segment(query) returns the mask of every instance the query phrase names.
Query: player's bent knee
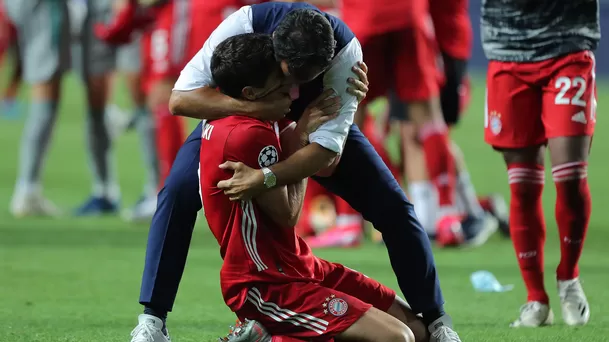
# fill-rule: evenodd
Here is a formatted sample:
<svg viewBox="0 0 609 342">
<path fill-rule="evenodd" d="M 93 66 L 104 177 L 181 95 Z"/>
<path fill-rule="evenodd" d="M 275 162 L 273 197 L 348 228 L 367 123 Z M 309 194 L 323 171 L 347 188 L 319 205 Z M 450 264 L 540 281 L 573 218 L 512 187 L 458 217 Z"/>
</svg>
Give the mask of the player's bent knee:
<svg viewBox="0 0 609 342">
<path fill-rule="evenodd" d="M 342 333 L 336 337 L 336 341 L 354 341 L 377 342 L 395 341 L 396 342 L 415 342 L 415 337 L 410 328 L 396 318 L 386 313 L 375 308 L 371 308 L 358 319 L 355 323 Z"/>
<path fill-rule="evenodd" d="M 405 300 L 397 296 L 396 296 L 395 300 L 387 311 L 387 313 L 406 324 L 413 334 L 417 342 L 427 341 L 429 337 L 428 331 L 425 325 L 422 321 L 420 317 L 415 314 Z"/>
</svg>

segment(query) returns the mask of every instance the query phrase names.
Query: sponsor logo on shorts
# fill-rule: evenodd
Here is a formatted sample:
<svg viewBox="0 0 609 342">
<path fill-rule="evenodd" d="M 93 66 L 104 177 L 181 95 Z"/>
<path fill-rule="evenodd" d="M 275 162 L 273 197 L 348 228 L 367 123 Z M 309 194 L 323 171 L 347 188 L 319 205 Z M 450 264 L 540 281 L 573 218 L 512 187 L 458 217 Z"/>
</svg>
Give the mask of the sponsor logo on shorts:
<svg viewBox="0 0 609 342">
<path fill-rule="evenodd" d="M 490 114 L 490 128 L 493 135 L 497 135 L 500 133 L 502 129 L 501 114 L 496 111 L 492 111 Z"/>
<path fill-rule="evenodd" d="M 330 295 L 332 296 L 326 298 L 323 304 L 324 310 L 324 315 L 329 313 L 333 315 L 338 317 L 342 316 L 346 313 L 348 309 L 348 305 L 346 301 L 340 298 L 338 298 L 334 295 Z"/>
</svg>

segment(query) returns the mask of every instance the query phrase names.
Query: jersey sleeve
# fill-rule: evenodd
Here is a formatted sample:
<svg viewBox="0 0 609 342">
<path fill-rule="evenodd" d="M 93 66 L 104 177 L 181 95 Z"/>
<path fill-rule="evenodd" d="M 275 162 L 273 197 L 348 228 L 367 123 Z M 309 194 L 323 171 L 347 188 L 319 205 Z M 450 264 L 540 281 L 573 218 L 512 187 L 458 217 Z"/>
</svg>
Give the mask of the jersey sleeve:
<svg viewBox="0 0 609 342">
<path fill-rule="evenodd" d="M 188 91 L 208 86 L 215 86 L 212 76 L 210 66 L 212 56 L 215 49 L 221 42 L 230 37 L 246 33 L 253 33 L 251 6 L 244 6 L 237 11 L 230 15 L 215 29 L 199 51 L 187 64 L 181 72 L 179 77 L 174 86 L 173 90 L 182 91 Z"/>
<path fill-rule="evenodd" d="M 320 126 L 317 131 L 313 132 L 309 137 L 310 142 L 318 144 L 341 155 L 350 127 L 353 123 L 355 113 L 358 107 L 358 102 L 356 97 L 347 92 L 348 85 L 347 80 L 350 77 L 356 77 L 352 70 L 356 63 L 363 61 L 363 56 L 360 44 L 358 40 L 354 38 L 339 52 L 332 62 L 330 67 L 324 76 L 324 89 L 332 88 L 341 99 L 341 108 L 338 116 L 334 119 Z"/>
<path fill-rule="evenodd" d="M 238 125 L 232 130 L 227 139 L 224 151 L 225 160 L 242 162 L 249 167 L 259 169 L 273 165 L 279 161 L 281 152 L 276 124 L 273 128 L 257 123 L 243 123 Z"/>
</svg>

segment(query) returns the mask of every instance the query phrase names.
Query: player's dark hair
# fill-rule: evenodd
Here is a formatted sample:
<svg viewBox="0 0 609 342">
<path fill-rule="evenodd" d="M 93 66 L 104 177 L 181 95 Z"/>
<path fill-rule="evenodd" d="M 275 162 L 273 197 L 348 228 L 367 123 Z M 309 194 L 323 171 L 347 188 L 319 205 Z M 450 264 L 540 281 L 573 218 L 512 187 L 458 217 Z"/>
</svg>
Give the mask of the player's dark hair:
<svg viewBox="0 0 609 342">
<path fill-rule="evenodd" d="M 275 56 L 278 61 L 285 61 L 288 67 L 288 71 L 297 79 L 306 79 L 310 72 L 313 66 L 323 70 L 329 65 L 334 55 L 335 48 L 334 31 L 329 21 L 320 13 L 316 11 L 308 9 L 296 9 L 288 13 L 274 31 L 273 36 L 273 41 L 275 52 Z"/>
<path fill-rule="evenodd" d="M 211 64 L 210 66 L 213 79 L 216 84 L 224 94 L 234 98 L 240 98 L 242 94 L 242 89 L 247 86 L 258 87 L 263 87 L 270 74 L 279 68 L 274 57 L 273 43 L 270 35 L 258 33 L 246 33 L 227 38 L 216 47 L 211 59 Z"/>
</svg>

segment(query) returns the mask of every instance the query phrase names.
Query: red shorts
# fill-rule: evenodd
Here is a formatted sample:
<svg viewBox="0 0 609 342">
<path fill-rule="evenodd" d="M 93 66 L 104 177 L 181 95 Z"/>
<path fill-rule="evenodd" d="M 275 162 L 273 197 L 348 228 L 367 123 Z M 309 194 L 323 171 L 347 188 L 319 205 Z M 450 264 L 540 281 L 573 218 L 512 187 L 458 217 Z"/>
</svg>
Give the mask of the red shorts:
<svg viewBox="0 0 609 342">
<path fill-rule="evenodd" d="M 211 2 L 207 0 L 183 0 L 179 1 L 171 1 L 159 10 L 154 27 L 146 33 L 142 39 L 143 69 L 143 82 L 146 93 L 154 83 L 164 79 L 173 81 L 178 78 L 180 73 L 185 66 L 203 46 L 206 40 L 227 15 L 238 9 L 239 1 L 230 0 L 219 2 Z"/>
<path fill-rule="evenodd" d="M 288 336 L 309 341 L 326 341 L 343 332 L 352 325 L 366 312 L 373 306 L 386 312 L 395 300 L 395 292 L 360 273 L 338 264 L 320 260 L 324 269 L 324 280 L 319 284 L 299 282 L 272 284 L 253 284 L 249 287 L 247 301 L 236 313 L 240 320 L 249 319 L 258 321 L 273 335 Z"/>
<path fill-rule="evenodd" d="M 371 101 L 378 97 L 385 96 L 390 89 L 394 89 L 398 98 L 403 101 L 425 101 L 439 94 L 439 73 L 436 61 L 438 56 L 433 34 L 430 26 L 422 23 L 410 28 L 371 37 L 361 42 L 364 60 L 369 68 L 368 77 L 370 85 L 366 100 Z"/>
<path fill-rule="evenodd" d="M 9 19 L 4 10 L 2 6 L 2 2 L 0 0 L 0 62 L 7 50 L 17 42 L 17 32 L 15 27 Z"/>
<path fill-rule="evenodd" d="M 544 144 L 550 138 L 568 136 L 593 135 L 596 119 L 596 100 L 595 61 L 593 53 L 589 51 L 583 51 L 539 62 L 523 63 L 490 61 L 487 73 L 487 98 L 484 124 L 486 142 L 497 148 L 519 148 Z"/>
</svg>

